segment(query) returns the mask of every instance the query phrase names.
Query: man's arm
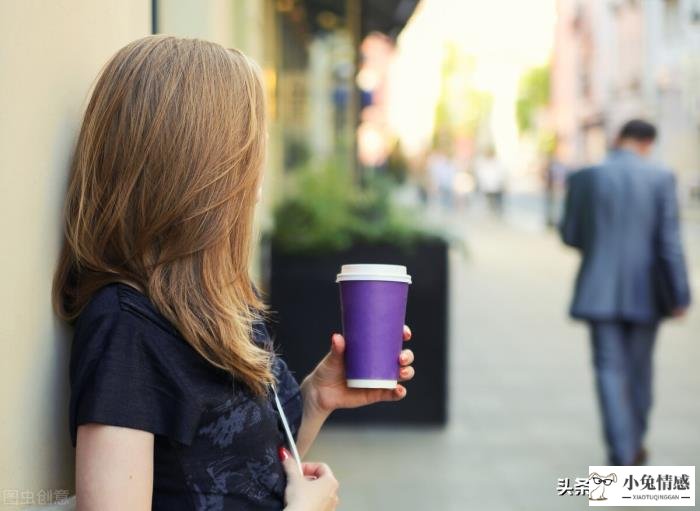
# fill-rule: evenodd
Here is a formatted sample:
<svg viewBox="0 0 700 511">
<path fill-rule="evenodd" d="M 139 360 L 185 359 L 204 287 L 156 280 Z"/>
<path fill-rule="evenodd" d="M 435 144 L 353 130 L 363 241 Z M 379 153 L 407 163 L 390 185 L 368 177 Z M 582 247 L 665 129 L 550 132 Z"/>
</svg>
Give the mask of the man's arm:
<svg viewBox="0 0 700 511">
<path fill-rule="evenodd" d="M 680 232 L 676 184 L 676 179 L 672 173 L 668 173 L 664 178 L 661 191 L 659 233 L 659 245 L 658 249 L 660 265 L 668 284 L 676 309 L 686 309 L 691 301 L 690 291 Z"/>
<path fill-rule="evenodd" d="M 580 184 L 580 176 L 578 172 L 568 177 L 567 181 L 565 202 L 563 216 L 559 228 L 561 239 L 567 245 L 580 249 L 583 247 L 581 228 L 582 192 Z"/>
</svg>

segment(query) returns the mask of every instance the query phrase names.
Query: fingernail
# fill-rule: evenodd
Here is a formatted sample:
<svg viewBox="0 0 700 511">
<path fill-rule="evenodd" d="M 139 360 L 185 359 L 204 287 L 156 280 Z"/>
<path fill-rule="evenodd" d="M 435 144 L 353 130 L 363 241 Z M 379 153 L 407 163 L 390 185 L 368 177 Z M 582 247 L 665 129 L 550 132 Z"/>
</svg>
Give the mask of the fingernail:
<svg viewBox="0 0 700 511">
<path fill-rule="evenodd" d="M 286 459 L 290 457 L 290 455 L 286 448 L 282 446 L 280 446 L 278 450 L 278 455 L 281 461 L 285 461 Z"/>
</svg>

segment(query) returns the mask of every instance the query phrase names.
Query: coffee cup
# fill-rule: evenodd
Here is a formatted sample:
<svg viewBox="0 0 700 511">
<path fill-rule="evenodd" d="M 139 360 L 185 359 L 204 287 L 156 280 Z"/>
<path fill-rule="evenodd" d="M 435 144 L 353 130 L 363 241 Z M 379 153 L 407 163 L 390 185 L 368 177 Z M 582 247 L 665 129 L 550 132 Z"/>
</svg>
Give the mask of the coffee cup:
<svg viewBox="0 0 700 511">
<path fill-rule="evenodd" d="M 339 284 L 343 335 L 346 343 L 345 354 L 346 386 L 354 388 L 396 388 L 400 368 L 399 357 L 402 348 L 408 290 L 411 280 L 405 266 L 382 264 L 347 264 L 342 266 L 335 281 Z"/>
</svg>

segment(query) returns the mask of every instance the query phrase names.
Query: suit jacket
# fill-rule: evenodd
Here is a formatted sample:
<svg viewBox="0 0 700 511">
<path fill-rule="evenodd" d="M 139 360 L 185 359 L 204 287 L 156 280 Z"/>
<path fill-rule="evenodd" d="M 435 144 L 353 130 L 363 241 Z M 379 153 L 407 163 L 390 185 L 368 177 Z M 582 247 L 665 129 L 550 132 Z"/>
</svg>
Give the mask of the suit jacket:
<svg viewBox="0 0 700 511">
<path fill-rule="evenodd" d="M 671 172 L 657 166 L 626 150 L 614 150 L 602 164 L 578 171 L 569 177 L 566 203 L 560 229 L 563 242 L 581 251 L 582 258 L 570 311 L 572 317 L 589 320 L 624 320 L 643 323 L 658 321 L 671 308 L 688 306 L 691 300 L 686 268 L 680 236 L 675 178 Z"/>
</svg>

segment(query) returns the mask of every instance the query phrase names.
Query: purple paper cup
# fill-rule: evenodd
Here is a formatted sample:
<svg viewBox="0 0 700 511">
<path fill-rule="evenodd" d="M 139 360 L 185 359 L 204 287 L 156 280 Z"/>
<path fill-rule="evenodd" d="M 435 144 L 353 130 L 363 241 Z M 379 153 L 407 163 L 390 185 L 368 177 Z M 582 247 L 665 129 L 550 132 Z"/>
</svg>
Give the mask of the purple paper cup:
<svg viewBox="0 0 700 511">
<path fill-rule="evenodd" d="M 408 290 L 411 280 L 405 266 L 377 264 L 350 264 L 342 266 L 335 282 L 339 283 L 343 335 L 346 343 L 345 354 L 346 383 L 348 387 L 361 388 L 396 388 L 400 366 L 399 357 L 402 348 Z"/>
</svg>

